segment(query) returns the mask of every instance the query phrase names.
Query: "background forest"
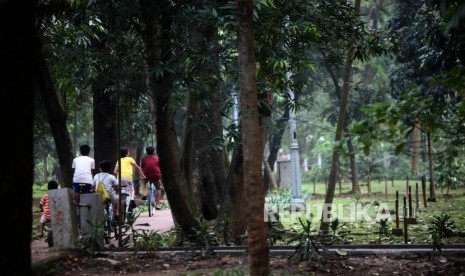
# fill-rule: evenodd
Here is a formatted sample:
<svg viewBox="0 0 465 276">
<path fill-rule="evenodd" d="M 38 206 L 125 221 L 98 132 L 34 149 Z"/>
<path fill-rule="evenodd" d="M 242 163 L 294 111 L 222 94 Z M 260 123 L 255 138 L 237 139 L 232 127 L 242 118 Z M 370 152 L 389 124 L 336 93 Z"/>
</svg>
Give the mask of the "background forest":
<svg viewBox="0 0 465 276">
<path fill-rule="evenodd" d="M 297 137 L 304 181 L 316 179 L 332 182 L 330 171 L 335 162 L 337 171 L 331 174 L 352 182 L 352 192 L 359 192 L 359 181 L 370 179 L 417 179 L 424 174 L 435 184 L 453 188 L 463 184 L 463 130 L 464 68 L 463 5 L 453 1 L 361 1 L 359 9 L 346 1 L 288 1 L 255 1 L 255 44 L 260 115 L 263 119 L 265 146 L 264 160 L 274 172 L 279 150 L 290 154 L 289 113 L 296 113 Z M 39 2 L 38 38 L 42 46 L 42 66 L 34 128 L 35 146 L 35 183 L 40 184 L 56 176 L 65 187 L 70 185 L 69 163 L 81 143 L 91 144 L 96 161 L 106 159 L 117 161 L 118 145 L 127 145 L 136 159 L 140 158 L 146 145 L 156 145 L 161 156 L 167 192 L 187 202 L 195 213 L 209 219 L 216 218 L 226 193 L 234 199 L 234 175 L 238 175 L 240 158 L 240 118 L 235 20 L 235 5 L 229 2 L 193 1 L 152 7 L 150 2 L 109 2 L 90 1 L 71 3 Z M 267 190 L 275 184 L 264 169 L 264 184 Z M 160 15 L 170 21 L 159 25 L 152 19 Z M 179 195 L 170 191 L 171 186 L 178 186 Z"/>
<path fill-rule="evenodd" d="M 328 183 L 325 202 L 331 204 L 337 179 L 343 178 L 352 183 L 351 193 L 360 192 L 360 181 L 372 178 L 418 179 L 424 174 L 433 185 L 453 188 L 463 185 L 465 175 L 463 164 L 465 77 L 465 4 L 456 0 L 391 1 L 387 0 L 357 1 L 253 0 L 253 36 L 254 54 L 245 51 L 237 32 L 242 27 L 240 1 L 126 1 L 38 1 L 36 9 L 34 52 L 31 56 L 34 62 L 35 93 L 33 134 L 34 144 L 34 184 L 43 184 L 56 177 L 63 187 L 71 187 L 71 164 L 81 143 L 91 144 L 96 162 L 106 159 L 116 162 L 120 145 L 127 145 L 137 160 L 147 145 L 155 145 L 160 159 L 164 185 L 175 220 L 187 235 L 199 227 L 199 216 L 208 220 L 227 217 L 230 222 L 228 234 L 232 239 L 244 233 L 246 228 L 245 191 L 243 182 L 249 155 L 243 152 L 244 135 L 261 136 L 255 147 L 265 153 L 258 157 L 265 162 L 262 171 L 265 192 L 275 188 L 273 172 L 280 150 L 290 154 L 292 140 L 297 138 L 304 182 L 317 177 Z M 249 110 L 240 101 L 241 84 L 248 76 L 241 67 L 244 56 L 255 63 L 256 88 L 260 121 L 260 132 L 243 133 L 243 125 L 248 123 Z M 297 127 L 296 133 L 289 134 L 289 115 L 295 115 Z"/>
</svg>

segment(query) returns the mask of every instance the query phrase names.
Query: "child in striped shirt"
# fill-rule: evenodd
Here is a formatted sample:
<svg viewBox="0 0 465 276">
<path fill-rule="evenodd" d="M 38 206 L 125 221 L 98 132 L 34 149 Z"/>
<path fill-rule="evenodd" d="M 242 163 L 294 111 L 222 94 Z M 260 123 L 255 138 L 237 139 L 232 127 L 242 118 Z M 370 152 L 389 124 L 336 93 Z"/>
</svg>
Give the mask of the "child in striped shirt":
<svg viewBox="0 0 465 276">
<path fill-rule="evenodd" d="M 40 219 L 40 229 L 41 233 L 40 235 L 42 238 L 44 230 L 46 222 L 50 222 L 51 218 L 50 208 L 48 192 L 41 198 L 41 199 L 39 203 L 39 207 L 42 213 L 42 215 Z M 58 183 L 54 180 L 52 180 L 48 182 L 48 190 L 57 189 L 58 187 Z"/>
</svg>

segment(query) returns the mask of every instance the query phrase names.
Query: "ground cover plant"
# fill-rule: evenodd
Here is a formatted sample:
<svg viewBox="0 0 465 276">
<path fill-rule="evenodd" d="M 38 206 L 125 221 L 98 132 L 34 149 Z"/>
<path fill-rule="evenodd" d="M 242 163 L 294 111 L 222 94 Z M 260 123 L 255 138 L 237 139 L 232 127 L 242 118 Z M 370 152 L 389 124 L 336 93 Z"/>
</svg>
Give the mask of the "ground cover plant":
<svg viewBox="0 0 465 276">
<path fill-rule="evenodd" d="M 407 181 L 403 180 L 387 181 L 383 180 L 371 182 L 371 191 L 369 195 L 366 183 L 361 184 L 361 194 L 348 194 L 352 184 L 346 182 L 341 185 L 341 189 L 336 191 L 334 205 L 339 207 L 339 214 L 344 214 L 337 219 L 342 223 L 341 230 L 349 233 L 350 238 L 346 242 L 356 244 L 379 243 L 379 221 L 387 216 L 376 219 L 382 209 L 390 212 L 388 223 L 395 228 L 395 205 L 396 191 L 399 191 L 399 214 L 402 228 L 402 199 L 405 194 Z M 417 220 L 417 224 L 408 224 L 409 244 L 432 244 L 432 238 L 428 230 L 429 225 L 433 222 L 436 217 L 446 213 L 455 224 L 454 234 L 444 240 L 445 244 L 465 243 L 465 215 L 462 211 L 465 207 L 465 187 L 451 189 L 447 195 L 439 189 L 436 192 L 436 202 L 427 202 L 427 207 L 424 206 L 420 187 L 419 191 L 419 208 L 416 209 L 415 197 L 412 193 L 412 200 L 413 214 Z M 318 210 L 317 206 L 322 206 L 324 199 L 325 183 L 304 183 L 302 189 L 311 210 Z M 404 243 L 402 236 L 392 235 L 383 240 L 383 243 L 400 244 Z M 358 216 L 353 220 L 354 207 L 357 203 L 360 207 L 354 211 L 362 210 L 366 216 Z M 315 217 L 314 227 L 315 231 L 319 228 L 321 213 Z M 415 183 L 421 183 L 409 180 L 409 185 L 415 187 Z M 296 221 L 291 221 L 290 227 L 298 225 Z M 385 195 L 386 182 L 388 193 L 387 199 Z M 428 189 L 426 198 L 430 197 Z M 344 219 L 349 221 L 344 224 Z M 413 194 L 415 189 L 411 189 Z"/>
<path fill-rule="evenodd" d="M 384 206 L 390 211 L 394 210 L 395 191 L 405 190 L 405 181 L 397 180 L 390 184 L 387 200 L 384 194 L 384 182 L 373 183 L 371 194 L 367 193 L 366 186 L 362 185 L 362 194 L 348 194 L 349 183 L 344 183 L 340 193 L 336 193 L 334 204 L 343 206 L 344 216 L 336 217 L 331 223 L 329 236 L 324 239 L 318 238 L 319 214 L 307 213 L 291 216 L 287 214 L 289 207 L 285 205 L 290 199 L 290 191 L 285 189 L 272 191 L 267 201 L 271 208 L 279 211 L 279 223 L 271 224 L 268 232 L 270 245 L 293 245 L 297 249 L 293 254 L 273 256 L 270 261 L 272 275 L 284 275 L 288 274 L 305 275 L 312 273 L 319 275 L 332 275 L 344 273 L 362 273 L 370 275 L 405 275 L 434 273 L 436 275 L 459 275 L 465 268 L 464 255 L 441 255 L 441 248 L 448 244 L 464 244 L 465 218 L 462 211 L 465 206 L 465 189 L 461 188 L 450 191 L 450 196 L 444 197 L 438 190 L 436 202 L 428 202 L 427 210 L 421 208 L 415 213 L 417 224 L 408 225 L 409 237 L 408 244 L 417 245 L 432 245 L 437 251 L 431 251 L 431 255 L 405 254 L 353 256 L 341 251 L 336 254 L 328 254 L 324 247 L 330 244 L 404 244 L 403 237 L 390 234 L 395 224 L 393 215 L 390 219 L 345 221 L 350 215 L 350 206 L 357 204 L 366 207 L 366 216 L 375 218 L 380 206 Z M 222 243 L 221 234 L 215 228 L 215 223 L 204 223 L 206 229 L 198 235 L 203 243 L 184 254 L 169 255 L 159 250 L 174 246 L 176 230 L 163 234 L 143 231 L 137 235 L 136 246 L 140 252 L 149 252 L 141 254 L 120 255 L 116 253 L 108 253 L 74 251 L 67 254 L 64 262 L 56 263 L 35 272 L 41 275 L 77 275 L 85 272 L 91 274 L 113 274 L 160 273 L 162 270 L 165 275 L 248 275 L 248 264 L 247 253 L 241 256 L 209 254 L 195 254 L 194 250 L 207 249 Z M 313 183 L 303 183 L 303 189 L 307 205 L 311 206 L 310 210 L 317 210 L 316 206 L 323 203 L 325 183 L 317 183 L 313 194 Z M 34 225 L 33 238 L 38 239 L 38 221 L 40 213 L 35 203 L 46 190 L 38 186 L 34 186 Z M 140 205 L 140 211 L 144 213 L 144 206 Z M 455 227 L 449 228 L 452 220 Z"/>
<path fill-rule="evenodd" d="M 372 181 L 371 194 L 367 194 L 367 186 L 362 184 L 361 189 L 361 194 L 348 194 L 350 183 L 344 183 L 341 190 L 336 193 L 334 205 L 342 210 L 342 215 L 334 217 L 331 236 L 339 238 L 330 241 L 334 243 L 367 244 L 383 243 L 388 244 L 404 244 L 403 236 L 385 235 L 380 240 L 380 219 L 375 219 L 379 213 L 381 208 L 390 211 L 389 218 L 385 223 L 389 229 L 395 227 L 395 191 L 405 192 L 406 180 L 388 181 L 388 196 L 386 201 L 385 190 L 385 185 L 384 181 Z M 437 193 L 436 202 L 427 202 L 427 208 L 423 207 L 422 197 L 420 196 L 419 209 L 414 212 L 417 223 L 408 225 L 409 244 L 433 244 L 433 238 L 428 230 L 436 217 L 447 214 L 454 223 L 455 227 L 452 234 L 441 239 L 446 244 L 465 243 L 465 214 L 461 211 L 465 209 L 465 188 L 452 189 L 447 196 L 441 195 L 440 189 Z M 291 195 L 289 190 L 277 190 L 270 193 L 267 204 L 274 211 L 269 214 L 279 215 L 279 221 L 285 229 L 298 233 L 302 228 L 299 218 L 305 221 L 311 216 L 312 222 L 311 231 L 316 235 L 318 231 L 321 217 L 321 213 L 316 213 L 322 207 L 325 188 L 325 183 L 304 183 L 302 188 L 308 210 L 303 213 L 290 214 L 288 205 Z M 38 240 L 40 212 L 38 205 L 38 200 L 46 191 L 46 186 L 34 185 L 33 224 L 33 240 Z M 287 244 L 287 240 L 275 238 L 274 244 L 279 245 Z M 357 212 L 356 204 L 364 215 L 354 217 L 354 211 Z M 140 208 L 142 213 L 145 208 L 142 204 Z M 402 206 L 399 211 L 402 216 Z M 217 239 L 221 242 L 221 237 Z M 387 218 L 383 215 L 382 219 Z"/>
</svg>

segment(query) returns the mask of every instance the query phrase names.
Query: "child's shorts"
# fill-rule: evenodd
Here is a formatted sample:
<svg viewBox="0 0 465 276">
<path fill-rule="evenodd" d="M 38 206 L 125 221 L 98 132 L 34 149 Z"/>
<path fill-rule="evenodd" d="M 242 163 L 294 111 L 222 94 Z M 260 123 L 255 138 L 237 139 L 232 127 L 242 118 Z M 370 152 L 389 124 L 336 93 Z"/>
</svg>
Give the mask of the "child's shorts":
<svg viewBox="0 0 465 276">
<path fill-rule="evenodd" d="M 131 194 L 134 190 L 134 184 L 132 180 L 125 178 L 121 178 L 121 182 L 122 186 L 127 186 L 122 190 L 126 190 L 128 194 Z"/>
<path fill-rule="evenodd" d="M 50 222 L 50 218 L 46 218 L 45 215 L 42 215 L 40 219 L 40 223 L 43 224 L 49 222 Z"/>
<path fill-rule="evenodd" d="M 77 183 L 73 182 L 73 191 L 76 193 L 81 193 L 83 194 L 90 193 L 92 188 L 92 184 L 87 183 Z M 81 189 L 81 186 L 80 188 L 81 184 L 83 185 Z"/>
</svg>

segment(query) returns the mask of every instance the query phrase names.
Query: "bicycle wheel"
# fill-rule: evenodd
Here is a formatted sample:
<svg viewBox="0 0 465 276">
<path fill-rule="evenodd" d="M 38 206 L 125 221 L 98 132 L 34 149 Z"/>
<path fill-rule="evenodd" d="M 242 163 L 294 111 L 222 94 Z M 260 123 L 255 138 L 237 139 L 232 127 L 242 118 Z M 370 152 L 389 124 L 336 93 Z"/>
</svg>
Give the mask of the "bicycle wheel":
<svg viewBox="0 0 465 276">
<path fill-rule="evenodd" d="M 120 222 L 123 226 L 124 225 L 126 221 L 127 211 L 127 204 L 125 199 L 122 203 L 121 210 L 120 218 Z"/>
<path fill-rule="evenodd" d="M 148 203 L 148 214 L 150 218 L 154 212 L 153 205 L 154 207 L 155 201 L 153 195 L 153 184 L 151 181 L 150 184 L 148 199 L 147 201 Z"/>
<path fill-rule="evenodd" d="M 111 203 L 106 203 L 105 211 L 106 215 L 105 230 L 105 242 L 108 244 L 111 238 L 112 228 L 112 215 L 113 209 L 112 211 Z"/>
<path fill-rule="evenodd" d="M 47 233 L 47 243 L 49 247 L 53 247 L 54 243 L 53 245 L 53 238 L 52 231 L 50 228 Z"/>
<path fill-rule="evenodd" d="M 147 200 L 148 214 L 150 218 L 152 216 L 151 203 L 151 198 L 150 193 L 148 197 L 147 196 Z"/>
</svg>

